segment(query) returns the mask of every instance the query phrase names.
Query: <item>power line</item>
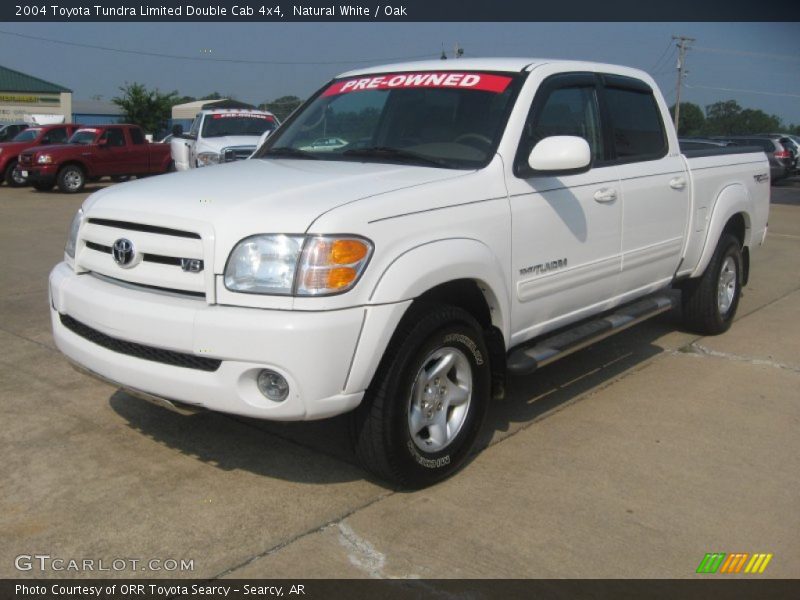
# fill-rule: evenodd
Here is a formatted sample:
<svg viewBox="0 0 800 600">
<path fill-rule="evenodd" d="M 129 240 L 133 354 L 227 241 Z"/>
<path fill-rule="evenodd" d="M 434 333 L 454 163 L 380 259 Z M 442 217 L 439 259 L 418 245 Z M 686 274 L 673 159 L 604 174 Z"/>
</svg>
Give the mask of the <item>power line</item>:
<svg viewBox="0 0 800 600">
<path fill-rule="evenodd" d="M 773 59 L 795 61 L 800 61 L 800 56 L 755 52 L 705 47 L 699 46 L 693 46 L 693 49 L 704 52 L 729 54 L 743 56 L 748 56 Z"/>
<path fill-rule="evenodd" d="M 435 58 L 436 54 L 429 54 L 401 57 L 379 58 L 360 59 L 329 61 L 283 61 L 222 58 L 213 58 L 206 56 L 198 56 L 176 55 L 118 48 L 60 40 L 0 30 L 0 34 L 50 43 L 112 52 L 169 59 L 208 62 L 271 65 L 307 66 L 312 65 L 343 65 L 359 63 L 373 63 L 420 59 L 425 58 Z"/>
<path fill-rule="evenodd" d="M 768 92 L 757 90 L 740 89 L 736 88 L 715 87 L 698 85 L 693 85 L 685 84 L 686 87 L 690 89 L 701 89 L 721 91 L 744 93 L 749 93 L 761 95 L 776 96 L 785 97 L 800 98 L 800 94 L 783 93 L 775 92 Z"/>
<path fill-rule="evenodd" d="M 675 46 L 673 44 L 671 39 L 667 46 L 664 50 L 659 58 L 650 70 L 651 72 L 656 70 L 656 68 L 660 67 L 662 61 L 665 57 L 671 48 L 674 51 Z"/>
</svg>

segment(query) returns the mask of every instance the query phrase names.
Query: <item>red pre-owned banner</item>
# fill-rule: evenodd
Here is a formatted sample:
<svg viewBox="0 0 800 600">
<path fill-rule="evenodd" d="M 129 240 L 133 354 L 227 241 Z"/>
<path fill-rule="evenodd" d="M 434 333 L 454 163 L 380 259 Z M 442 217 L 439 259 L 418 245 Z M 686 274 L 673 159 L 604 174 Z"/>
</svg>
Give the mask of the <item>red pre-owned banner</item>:
<svg viewBox="0 0 800 600">
<path fill-rule="evenodd" d="M 502 93 L 512 81 L 511 77 L 483 73 L 463 72 L 424 72 L 422 73 L 399 73 L 355 78 L 337 81 L 324 91 L 323 96 L 329 96 L 359 91 L 374 90 L 421 88 L 441 88 L 466 89 Z"/>
</svg>

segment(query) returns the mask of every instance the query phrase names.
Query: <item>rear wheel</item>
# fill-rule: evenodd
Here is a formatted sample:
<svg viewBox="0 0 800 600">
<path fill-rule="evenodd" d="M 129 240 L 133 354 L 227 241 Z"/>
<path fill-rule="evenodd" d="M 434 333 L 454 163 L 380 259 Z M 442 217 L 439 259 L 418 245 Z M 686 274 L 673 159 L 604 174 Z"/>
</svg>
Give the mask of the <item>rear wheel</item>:
<svg viewBox="0 0 800 600">
<path fill-rule="evenodd" d="M 416 311 L 400 325 L 361 406 L 354 412 L 353 422 L 356 453 L 363 466 L 380 478 L 405 487 L 418 488 L 433 484 L 449 476 L 461 467 L 473 446 L 484 418 L 490 394 L 490 372 L 489 357 L 480 326 L 470 314 L 458 308 L 435 304 Z"/>
<path fill-rule="evenodd" d="M 19 172 L 15 170 L 17 165 L 17 161 L 11 161 L 4 172 L 4 179 L 10 187 L 19 187 L 23 186 L 27 183 L 26 179 Z"/>
<path fill-rule="evenodd" d="M 58 188 L 65 193 L 75 193 L 81 191 L 84 186 L 86 179 L 85 174 L 79 165 L 67 165 L 60 170 L 57 177 Z"/>
<path fill-rule="evenodd" d="M 725 233 L 720 239 L 710 262 L 700 279 L 690 280 L 683 286 L 682 299 L 684 320 L 691 330 L 704 335 L 714 335 L 722 333 L 729 329 L 735 316 L 741 294 L 742 270 L 743 265 L 741 243 L 735 236 Z"/>
</svg>

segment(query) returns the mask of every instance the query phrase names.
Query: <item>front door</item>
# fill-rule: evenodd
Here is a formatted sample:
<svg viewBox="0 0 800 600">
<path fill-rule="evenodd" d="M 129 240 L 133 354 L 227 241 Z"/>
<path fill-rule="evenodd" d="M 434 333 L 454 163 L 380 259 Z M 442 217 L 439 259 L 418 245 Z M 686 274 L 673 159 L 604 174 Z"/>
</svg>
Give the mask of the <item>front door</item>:
<svg viewBox="0 0 800 600">
<path fill-rule="evenodd" d="M 517 344 L 580 314 L 588 312 L 614 295 L 620 270 L 620 254 L 622 209 L 617 168 L 608 162 L 599 106 L 599 84 L 593 73 L 573 73 L 553 76 L 543 82 L 534 99 L 515 162 L 515 175 L 508 183 L 512 215 L 512 273 L 514 280 L 514 303 L 511 346 Z M 578 174 L 552 175 L 534 173 L 527 165 L 527 157 L 535 144 L 546 137 L 558 135 L 578 136 L 587 140 L 592 153 L 592 168 Z"/>
</svg>

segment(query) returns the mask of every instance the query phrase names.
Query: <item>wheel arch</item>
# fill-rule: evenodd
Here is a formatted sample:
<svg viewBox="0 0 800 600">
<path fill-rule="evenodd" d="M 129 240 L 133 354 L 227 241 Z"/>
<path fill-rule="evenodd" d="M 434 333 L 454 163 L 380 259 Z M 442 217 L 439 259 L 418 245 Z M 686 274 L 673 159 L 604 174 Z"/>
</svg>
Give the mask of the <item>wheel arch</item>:
<svg viewBox="0 0 800 600">
<path fill-rule="evenodd" d="M 730 233 L 739 239 L 744 251 L 751 243 L 751 200 L 746 188 L 740 184 L 732 184 L 722 190 L 714 203 L 704 244 L 698 263 L 690 277 L 694 278 L 701 276 L 710 262 L 719 240 L 724 233 Z M 745 277 L 749 269 L 745 268 Z"/>
<path fill-rule="evenodd" d="M 504 396 L 506 343 L 510 326 L 508 293 L 500 263 L 485 244 L 471 239 L 449 239 L 417 246 L 400 255 L 386 268 L 374 286 L 369 300 L 370 304 L 403 306 L 388 319 L 389 333 L 379 337 L 370 330 L 374 327 L 386 327 L 388 323 L 374 324 L 367 317 L 361 338 L 371 340 L 369 351 L 357 351 L 348 381 L 347 389 L 365 388 L 372 380 L 387 349 L 390 345 L 397 330 L 409 319 L 413 319 L 426 304 L 444 304 L 458 307 L 472 315 L 483 329 L 492 367 L 492 396 L 496 398 Z"/>
</svg>

